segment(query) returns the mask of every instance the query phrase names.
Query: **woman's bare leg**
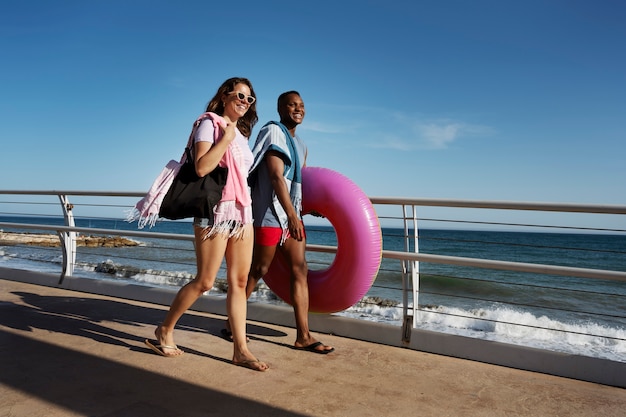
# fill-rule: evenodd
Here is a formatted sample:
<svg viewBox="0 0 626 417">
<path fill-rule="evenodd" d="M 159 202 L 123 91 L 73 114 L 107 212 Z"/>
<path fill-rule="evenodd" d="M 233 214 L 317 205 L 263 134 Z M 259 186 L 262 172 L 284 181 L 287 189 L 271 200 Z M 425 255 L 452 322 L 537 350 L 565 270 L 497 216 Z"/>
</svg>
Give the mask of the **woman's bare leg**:
<svg viewBox="0 0 626 417">
<path fill-rule="evenodd" d="M 227 312 L 233 337 L 233 363 L 255 370 L 264 371 L 268 368 L 267 364 L 260 361 L 250 352 L 246 338 L 247 300 L 246 287 L 252 258 L 253 236 L 252 225 L 246 225 L 243 237 L 236 237 L 230 238 L 226 250 L 228 288 L 227 303 Z"/>
<path fill-rule="evenodd" d="M 163 346 L 170 346 L 161 348 L 166 356 L 182 354 L 182 351 L 176 347 L 174 340 L 173 334 L 176 323 L 180 318 L 195 302 L 203 293 L 211 289 L 213 286 L 226 249 L 227 239 L 222 235 L 213 236 L 205 239 L 203 236 L 203 229 L 198 227 L 194 227 L 196 249 L 197 275 L 193 280 L 181 288 L 174 299 L 164 320 L 161 325 L 156 328 L 155 333 L 158 342 Z"/>
</svg>

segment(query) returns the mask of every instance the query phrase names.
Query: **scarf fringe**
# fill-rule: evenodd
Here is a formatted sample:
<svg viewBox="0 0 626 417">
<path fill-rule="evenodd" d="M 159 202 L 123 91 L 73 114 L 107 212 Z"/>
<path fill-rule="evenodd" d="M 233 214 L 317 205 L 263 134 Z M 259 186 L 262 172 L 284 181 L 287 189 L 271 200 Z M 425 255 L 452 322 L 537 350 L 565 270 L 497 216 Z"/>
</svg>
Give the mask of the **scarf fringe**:
<svg viewBox="0 0 626 417">
<path fill-rule="evenodd" d="M 138 229 L 143 229 L 147 224 L 151 228 L 155 226 L 159 218 L 158 214 L 150 214 L 146 216 L 142 216 L 142 213 L 137 208 L 133 208 L 125 211 L 126 215 L 126 222 L 131 223 L 137 220 L 138 224 Z"/>
<path fill-rule="evenodd" d="M 203 228 L 203 239 L 210 238 L 219 234 L 226 235 L 229 239 L 234 237 L 239 239 L 246 236 L 246 231 L 245 224 L 239 221 L 233 220 L 221 222 L 220 223 Z"/>
</svg>

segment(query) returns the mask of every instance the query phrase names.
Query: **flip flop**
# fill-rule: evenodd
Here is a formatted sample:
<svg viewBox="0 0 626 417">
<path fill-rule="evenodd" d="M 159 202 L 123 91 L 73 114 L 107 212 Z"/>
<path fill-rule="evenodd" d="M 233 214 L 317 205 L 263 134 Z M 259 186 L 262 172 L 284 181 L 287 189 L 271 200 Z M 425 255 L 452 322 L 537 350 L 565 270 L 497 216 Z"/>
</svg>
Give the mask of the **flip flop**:
<svg viewBox="0 0 626 417">
<path fill-rule="evenodd" d="M 176 346 L 158 344 L 158 342 L 152 343 L 149 339 L 145 339 L 145 344 L 152 350 L 156 353 L 162 356 L 167 357 L 173 357 L 183 355 L 181 354 L 185 353 Z M 178 351 L 181 353 L 167 353 L 162 349 L 168 349 Z"/>
<path fill-rule="evenodd" d="M 327 354 L 332 352 L 336 349 L 333 348 L 326 350 L 315 349 L 320 346 L 325 346 L 322 342 L 318 341 L 304 347 L 295 347 L 294 345 L 294 349 L 307 351 L 319 354 Z"/>
<path fill-rule="evenodd" d="M 253 364 L 260 363 L 258 364 L 263 363 L 257 359 L 252 360 L 250 359 L 251 360 L 246 360 L 239 362 L 233 361 L 232 363 L 237 366 L 245 367 L 245 368 L 261 372 L 265 372 L 269 367 L 265 369 L 259 369 L 253 366 Z"/>
</svg>

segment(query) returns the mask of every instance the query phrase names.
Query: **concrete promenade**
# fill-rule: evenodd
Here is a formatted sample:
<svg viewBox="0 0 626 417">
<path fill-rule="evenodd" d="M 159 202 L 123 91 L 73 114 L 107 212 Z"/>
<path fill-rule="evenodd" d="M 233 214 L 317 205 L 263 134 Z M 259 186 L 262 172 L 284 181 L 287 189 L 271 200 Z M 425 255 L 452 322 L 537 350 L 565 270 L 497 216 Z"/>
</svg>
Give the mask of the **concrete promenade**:
<svg viewBox="0 0 626 417">
<path fill-rule="evenodd" d="M 152 337 L 154 328 L 165 315 L 167 307 L 0 279 L 0 416 L 90 416 L 94 417 L 257 416 L 295 417 L 300 416 L 601 416 L 625 416 L 626 390 L 618 388 L 322 334 L 316 334 L 323 342 L 335 346 L 336 351 L 326 356 L 290 349 L 295 337 L 295 329 L 250 321 L 248 327 L 252 352 L 271 366 L 265 374 L 231 365 L 232 344 L 219 336 L 224 317 L 191 311 L 180 320 L 177 332 L 177 343 L 187 354 L 177 358 L 165 358 L 152 353 L 142 341 Z"/>
</svg>

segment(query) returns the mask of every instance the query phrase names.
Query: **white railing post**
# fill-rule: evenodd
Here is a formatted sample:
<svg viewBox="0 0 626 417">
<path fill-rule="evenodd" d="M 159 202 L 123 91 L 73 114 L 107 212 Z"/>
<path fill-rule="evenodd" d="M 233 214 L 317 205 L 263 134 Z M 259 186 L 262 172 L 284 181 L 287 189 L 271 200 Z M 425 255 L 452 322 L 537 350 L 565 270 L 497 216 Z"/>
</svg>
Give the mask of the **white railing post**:
<svg viewBox="0 0 626 417">
<path fill-rule="evenodd" d="M 411 275 L 412 279 L 413 299 L 413 309 L 412 313 L 413 317 L 413 326 L 415 327 L 417 324 L 417 312 L 419 308 L 419 290 L 420 284 L 419 265 L 419 261 L 411 261 Z M 419 253 L 419 231 L 418 226 L 416 206 L 414 204 L 412 207 L 413 221 L 413 229 L 414 249 L 414 253 Z"/>
<path fill-rule="evenodd" d="M 411 329 L 415 327 L 418 307 L 419 291 L 419 262 L 415 260 L 402 260 L 403 312 L 403 320 L 402 339 L 404 343 L 410 343 Z M 407 213 L 407 206 L 402 204 L 404 231 L 404 246 L 405 252 L 410 252 L 411 248 L 411 237 L 409 234 L 409 222 L 411 219 L 413 232 L 412 236 L 413 242 L 414 252 L 418 253 L 418 229 L 415 205 L 411 205 L 411 217 Z M 408 296 L 409 290 L 409 274 L 411 278 L 411 286 L 413 307 L 409 315 L 409 300 Z"/>
<path fill-rule="evenodd" d="M 73 276 L 76 257 L 76 239 L 77 233 L 73 231 L 57 231 L 61 242 L 63 254 L 63 262 L 61 275 L 59 281 L 59 286 L 63 281 L 66 276 Z M 66 195 L 59 195 L 66 226 L 71 227 L 75 227 L 75 223 L 73 213 L 72 211 L 73 207 Z"/>
</svg>

